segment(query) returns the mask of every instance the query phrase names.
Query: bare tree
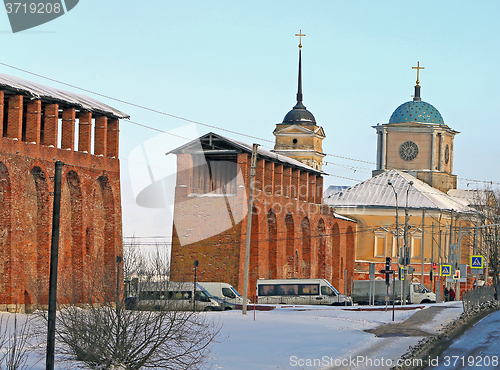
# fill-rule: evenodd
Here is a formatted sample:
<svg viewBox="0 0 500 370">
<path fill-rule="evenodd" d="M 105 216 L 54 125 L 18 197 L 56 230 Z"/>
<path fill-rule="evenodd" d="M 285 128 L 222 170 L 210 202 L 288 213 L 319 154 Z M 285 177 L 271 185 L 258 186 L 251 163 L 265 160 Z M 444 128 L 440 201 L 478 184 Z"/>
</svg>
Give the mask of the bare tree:
<svg viewBox="0 0 500 370">
<path fill-rule="evenodd" d="M 35 336 L 31 328 L 31 318 L 27 317 L 23 322 L 19 322 L 17 315 L 14 315 L 14 317 L 0 318 L 0 368 L 8 370 L 21 370 L 30 369 L 27 363 L 28 359 L 28 355 L 34 348 L 30 341 Z"/>
<path fill-rule="evenodd" d="M 80 297 L 84 297 L 84 303 L 71 304 L 61 308 L 57 315 L 56 328 L 56 338 L 60 344 L 57 348 L 59 359 L 69 361 L 80 361 L 80 366 L 98 370 L 111 369 L 120 369 L 133 370 L 145 368 L 180 369 L 198 369 L 203 367 L 212 343 L 218 334 L 220 326 L 214 322 L 205 313 L 173 310 L 167 303 L 155 310 L 144 309 L 129 310 L 126 306 L 122 275 L 120 270 L 122 267 L 126 278 L 139 271 L 141 279 L 158 282 L 158 277 L 168 277 L 168 270 L 163 259 L 150 260 L 126 247 L 123 265 L 119 258 L 115 267 L 117 271 L 113 274 L 105 271 L 97 271 L 87 289 Z M 168 285 L 168 280 L 164 279 L 164 283 Z"/>
<path fill-rule="evenodd" d="M 496 225 L 500 224 L 499 205 L 498 201 L 500 194 L 487 185 L 486 188 L 466 191 L 469 193 L 468 200 L 471 207 L 475 208 L 476 213 L 470 216 L 469 220 L 473 226 L 471 237 L 469 237 L 470 245 L 470 249 L 476 253 L 484 256 L 485 260 L 485 281 L 487 282 L 487 278 L 491 276 L 493 286 L 498 289 L 499 278 L 500 274 L 500 257 L 499 253 L 500 245 L 500 228 Z"/>
</svg>

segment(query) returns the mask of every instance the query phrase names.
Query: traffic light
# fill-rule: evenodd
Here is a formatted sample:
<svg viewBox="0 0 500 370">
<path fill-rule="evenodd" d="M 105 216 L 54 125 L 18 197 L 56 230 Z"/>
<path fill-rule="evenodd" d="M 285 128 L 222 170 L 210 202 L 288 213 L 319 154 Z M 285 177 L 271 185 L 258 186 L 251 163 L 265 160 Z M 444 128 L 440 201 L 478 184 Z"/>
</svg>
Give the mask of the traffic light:
<svg viewBox="0 0 500 370">
<path fill-rule="evenodd" d="M 386 284 L 389 285 L 390 283 L 390 274 L 387 272 L 390 270 L 392 270 L 391 265 L 391 257 L 386 257 L 386 264 L 385 269 L 386 271 L 385 276 Z"/>
<path fill-rule="evenodd" d="M 404 270 L 405 270 L 403 266 L 400 266 L 399 269 L 399 280 L 402 280 L 400 281 L 404 280 Z"/>
</svg>

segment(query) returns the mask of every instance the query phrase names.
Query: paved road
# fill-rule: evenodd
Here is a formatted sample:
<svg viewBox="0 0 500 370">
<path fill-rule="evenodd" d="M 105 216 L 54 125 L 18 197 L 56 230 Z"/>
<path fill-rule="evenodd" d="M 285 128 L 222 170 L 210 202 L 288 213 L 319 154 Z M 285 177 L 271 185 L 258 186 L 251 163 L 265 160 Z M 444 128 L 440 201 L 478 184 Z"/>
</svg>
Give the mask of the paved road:
<svg viewBox="0 0 500 370">
<path fill-rule="evenodd" d="M 479 369 L 483 370 L 492 369 L 500 369 L 500 311 L 496 311 L 484 318 L 455 341 L 452 344 L 439 358 L 432 359 L 437 366 L 429 366 L 425 370 L 436 369 L 442 370 L 461 369 Z"/>
<path fill-rule="evenodd" d="M 445 310 L 456 312 L 457 317 L 462 308 L 459 305 L 449 306 L 437 306 L 437 305 L 417 312 L 405 321 L 401 323 L 393 324 L 384 324 L 372 329 L 365 331 L 375 335 L 377 339 L 371 346 L 355 352 L 350 358 L 355 359 L 359 358 L 364 359 L 371 359 L 371 363 L 367 361 L 356 362 L 356 364 L 346 363 L 347 366 L 335 366 L 327 369 L 330 370 L 389 370 L 395 365 L 397 360 L 405 353 L 409 346 L 414 346 L 424 337 L 433 336 L 437 334 L 436 328 L 422 329 L 422 326 L 428 326 L 438 314 Z"/>
<path fill-rule="evenodd" d="M 450 309 L 450 307 L 435 306 L 420 311 L 411 316 L 411 317 L 402 323 L 397 324 L 383 325 L 373 329 L 367 330 L 365 331 L 374 334 L 378 337 L 421 337 L 434 336 L 435 334 L 420 329 L 421 326 L 429 322 L 440 312 L 446 309 Z"/>
</svg>

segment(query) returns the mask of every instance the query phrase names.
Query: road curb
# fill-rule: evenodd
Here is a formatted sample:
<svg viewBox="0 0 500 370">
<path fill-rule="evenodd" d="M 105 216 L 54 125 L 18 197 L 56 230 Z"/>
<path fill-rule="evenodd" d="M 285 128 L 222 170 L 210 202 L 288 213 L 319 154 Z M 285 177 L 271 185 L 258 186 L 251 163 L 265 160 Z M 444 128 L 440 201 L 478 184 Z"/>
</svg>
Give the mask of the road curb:
<svg viewBox="0 0 500 370">
<path fill-rule="evenodd" d="M 466 313 L 462 313 L 459 317 L 444 327 L 441 333 L 435 336 L 425 338 L 418 342 L 417 345 L 410 347 L 406 353 L 402 356 L 398 362 L 402 365 L 392 367 L 391 370 L 422 370 L 429 366 L 429 359 L 434 359 L 443 353 L 455 340 L 476 323 L 486 316 L 495 311 L 500 309 L 500 301 L 488 302 L 478 307 L 473 309 Z M 417 365 L 419 361 L 413 361 L 422 359 L 422 365 Z"/>
</svg>

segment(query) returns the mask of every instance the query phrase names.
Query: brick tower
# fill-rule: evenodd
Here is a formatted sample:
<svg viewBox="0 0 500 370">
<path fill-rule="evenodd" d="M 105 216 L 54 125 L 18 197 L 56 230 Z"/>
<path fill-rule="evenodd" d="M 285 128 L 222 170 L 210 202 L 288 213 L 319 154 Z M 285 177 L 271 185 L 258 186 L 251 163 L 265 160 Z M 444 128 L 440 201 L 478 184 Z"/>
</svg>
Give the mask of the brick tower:
<svg viewBox="0 0 500 370">
<path fill-rule="evenodd" d="M 103 273 L 116 279 L 116 257 L 122 255 L 120 180 L 118 153 L 119 120 L 127 115 L 88 97 L 52 88 L 6 75 L 0 75 L 0 310 L 22 312 L 31 310 L 32 305 L 47 304 L 55 165 L 56 159 L 64 162 L 62 183 L 58 278 L 58 301 L 81 300 L 83 289 L 95 276 Z"/>
</svg>

